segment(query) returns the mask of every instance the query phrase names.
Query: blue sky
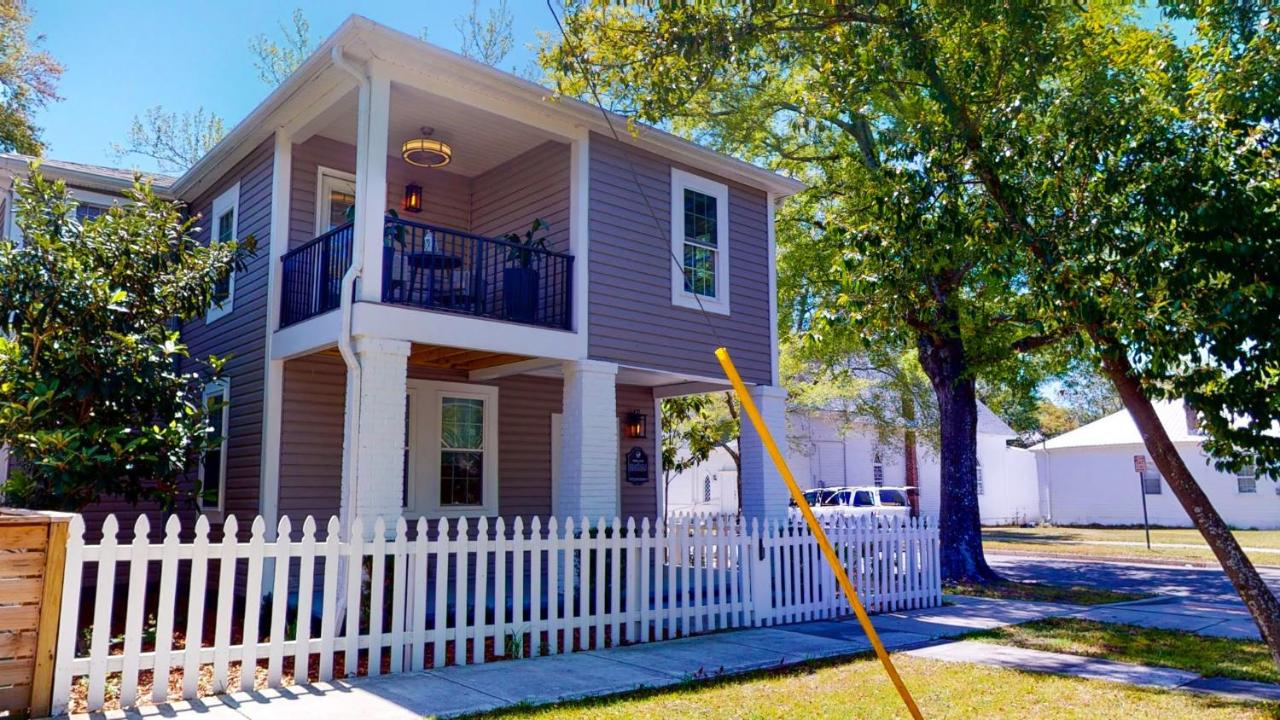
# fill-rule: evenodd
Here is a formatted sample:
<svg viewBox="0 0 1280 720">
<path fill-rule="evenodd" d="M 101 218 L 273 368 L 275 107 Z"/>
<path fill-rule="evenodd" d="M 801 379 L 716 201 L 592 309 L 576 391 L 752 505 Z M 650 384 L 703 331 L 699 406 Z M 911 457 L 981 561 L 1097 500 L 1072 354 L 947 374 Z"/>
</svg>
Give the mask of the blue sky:
<svg viewBox="0 0 1280 720">
<path fill-rule="evenodd" d="M 110 150 L 111 142 L 123 142 L 134 116 L 157 104 L 171 110 L 192 110 L 199 106 L 223 116 L 229 130 L 269 93 L 270 88 L 257 77 L 248 48 L 250 38 L 261 33 L 278 37 L 278 23 L 288 22 L 294 7 L 303 8 L 317 42 L 327 36 L 357 7 L 360 14 L 416 36 L 427 25 L 430 41 L 456 51 L 461 41 L 453 22 L 470 11 L 470 1 L 392 2 L 388 0 L 332 2 L 225 0 L 215 3 L 117 0 L 95 12 L 86 12 L 85 0 L 44 0 L 34 5 L 33 33 L 45 35 L 44 47 L 66 68 L 58 88 L 63 100 L 50 105 L 36 117 L 50 158 L 154 170 L 152 163 L 139 157 L 117 162 Z M 523 68 L 531 62 L 534 53 L 525 46 L 536 42 L 536 32 L 555 28 L 544 2 L 537 0 L 507 0 L 514 18 L 515 49 L 501 66 Z M 481 0 L 483 15 L 497 0 Z"/>
</svg>

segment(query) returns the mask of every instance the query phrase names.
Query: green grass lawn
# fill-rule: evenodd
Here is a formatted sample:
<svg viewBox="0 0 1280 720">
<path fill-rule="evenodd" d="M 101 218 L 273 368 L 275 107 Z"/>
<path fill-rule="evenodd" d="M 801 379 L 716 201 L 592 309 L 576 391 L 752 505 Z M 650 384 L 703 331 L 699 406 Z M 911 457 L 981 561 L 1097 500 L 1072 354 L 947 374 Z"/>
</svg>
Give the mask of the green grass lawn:
<svg viewBox="0 0 1280 720">
<path fill-rule="evenodd" d="M 1151 530 L 1152 544 L 1194 544 L 1195 548 L 1154 547 L 1149 551 L 1143 546 L 1101 544 L 1108 542 L 1145 543 L 1143 528 L 1045 527 L 1030 528 L 994 527 L 983 529 L 984 547 L 991 552 L 1009 551 L 1119 559 L 1139 559 L 1190 562 L 1216 562 L 1215 558 L 1196 530 L 1183 528 L 1156 528 Z M 1280 550 L 1280 530 L 1238 530 L 1233 533 L 1244 547 Z M 1250 557 L 1257 565 L 1280 566 L 1280 552 L 1251 552 Z"/>
<path fill-rule="evenodd" d="M 564 719 L 627 718 L 896 718 L 908 716 L 878 662 L 873 657 L 835 662 L 826 662 L 711 681 L 539 708 L 519 707 L 476 717 Z M 948 663 L 895 655 L 894 660 L 926 718 L 1011 718 L 1121 719 L 1156 718 L 1163 720 L 1242 720 L 1280 718 L 1280 705 L 1236 703 L 1193 694 L 1137 688 L 1120 684 L 1029 673 L 957 663 Z"/>
<path fill-rule="evenodd" d="M 1225 677 L 1275 683 L 1280 683 L 1280 673 L 1263 642 L 1209 637 L 1175 631 L 1097 622 L 1074 618 L 1052 618 L 1019 625 L 1005 627 L 968 636 L 972 639 L 1025 648 L 1107 659 L 1122 662 L 1182 669 L 1212 677 Z"/>
<path fill-rule="evenodd" d="M 1007 581 L 999 581 L 985 584 L 949 584 L 944 588 L 947 593 L 997 599 L 1061 603 L 1080 605 L 1096 605 L 1138 600 L 1149 596 L 1078 586 L 1065 586 Z"/>
</svg>

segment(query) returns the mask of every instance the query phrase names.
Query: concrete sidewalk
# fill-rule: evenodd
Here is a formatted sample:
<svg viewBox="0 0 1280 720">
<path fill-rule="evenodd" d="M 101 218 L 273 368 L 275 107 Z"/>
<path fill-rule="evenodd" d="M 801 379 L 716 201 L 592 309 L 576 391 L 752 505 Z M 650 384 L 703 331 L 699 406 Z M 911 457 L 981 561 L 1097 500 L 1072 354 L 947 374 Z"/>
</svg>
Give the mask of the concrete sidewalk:
<svg viewBox="0 0 1280 720">
<path fill-rule="evenodd" d="M 1245 640 L 1261 640 L 1261 635 L 1250 614 L 1242 605 L 1204 602 L 1178 597 L 1158 597 L 1129 603 L 1093 607 L 1073 614 L 1074 617 L 1102 622 L 1115 623 L 1188 632 L 1202 635 Z"/>
<path fill-rule="evenodd" d="M 812 621 L 767 628 L 736 630 L 675 640 L 520 660 L 471 665 L 233 695 L 99 714 L 93 717 L 186 720 L 285 720 L 303 716 L 312 720 L 357 717 L 361 720 L 409 720 L 428 716 L 451 717 L 520 704 L 537 705 L 631 691 L 791 665 L 814 659 L 847 656 L 870 651 L 870 642 L 854 620 Z M 1193 673 L 951 639 L 963 634 L 1050 617 L 1067 616 L 1200 632 L 1237 632 L 1240 620 L 1235 608 L 1175 599 L 1159 599 L 1091 608 L 1069 605 L 950 596 L 944 607 L 873 616 L 873 622 L 889 650 L 910 651 L 925 657 L 1203 692 L 1245 699 L 1280 699 L 1280 686 L 1201 678 Z"/>
<path fill-rule="evenodd" d="M 163 718 L 177 720 L 281 720 L 307 716 L 310 720 L 357 717 L 361 720 L 410 720 L 432 715 L 446 717 L 484 711 L 520 703 L 539 704 L 618 693 L 795 664 L 813 659 L 853 655 L 870 650 L 870 642 L 854 620 L 806 622 L 774 627 L 737 630 L 670 641 L 480 665 L 454 666 L 421 672 L 307 685 L 267 691 L 219 696 L 192 703 L 180 702 L 94 715 L 111 718 Z M 874 616 L 873 621 L 885 645 L 893 651 L 919 647 L 968 632 L 1076 612 L 1077 606 L 967 598 L 948 598 L 953 604 L 944 607 Z"/>
</svg>

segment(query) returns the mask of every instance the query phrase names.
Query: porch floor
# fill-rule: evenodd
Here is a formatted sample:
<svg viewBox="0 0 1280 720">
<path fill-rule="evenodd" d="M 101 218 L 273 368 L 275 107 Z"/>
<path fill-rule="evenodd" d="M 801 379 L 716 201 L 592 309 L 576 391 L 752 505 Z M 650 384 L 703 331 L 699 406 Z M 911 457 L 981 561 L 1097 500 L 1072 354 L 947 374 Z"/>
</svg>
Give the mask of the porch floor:
<svg viewBox="0 0 1280 720">
<path fill-rule="evenodd" d="M 105 712 L 105 717 L 188 720 L 284 720 L 302 716 L 316 719 L 358 717 L 362 720 L 407 720 L 430 716 L 448 717 L 485 711 L 520 703 L 535 705 L 681 683 L 693 678 L 710 678 L 793 664 L 814 659 L 857 654 L 870 650 L 870 643 L 854 619 L 835 621 L 817 621 L 709 634 L 681 639 L 520 660 L 442 668 L 438 670 L 320 683 L 137 708 L 126 712 Z M 953 597 L 954 605 L 873 616 L 884 645 L 893 651 L 923 646 L 960 634 L 1079 611 L 1077 606 Z"/>
</svg>

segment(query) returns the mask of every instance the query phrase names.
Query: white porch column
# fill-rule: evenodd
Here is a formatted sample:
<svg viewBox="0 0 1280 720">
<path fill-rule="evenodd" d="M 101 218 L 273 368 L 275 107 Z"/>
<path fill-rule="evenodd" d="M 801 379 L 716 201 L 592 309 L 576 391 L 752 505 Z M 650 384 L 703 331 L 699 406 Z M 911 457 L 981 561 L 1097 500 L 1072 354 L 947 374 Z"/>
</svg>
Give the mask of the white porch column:
<svg viewBox="0 0 1280 720">
<path fill-rule="evenodd" d="M 744 518 L 758 518 L 762 521 L 770 519 L 785 520 L 787 516 L 789 493 L 753 424 L 743 419 L 740 440 L 741 477 L 742 496 L 740 500 Z M 774 386 L 753 386 L 748 389 L 751 397 L 779 447 L 785 454 L 785 414 L 786 392 L 783 388 Z"/>
<path fill-rule="evenodd" d="M 358 336 L 353 348 L 361 366 L 361 379 L 358 390 L 352 373 L 348 373 L 343 464 L 345 469 L 354 462 L 354 482 L 342 488 L 342 521 L 345 525 L 354 517 L 361 517 L 367 535 L 377 517 L 382 516 L 391 530 L 401 513 L 404 459 L 407 376 L 407 362 L 412 343 L 405 341 Z M 354 402 L 358 402 L 358 421 L 353 424 Z M 353 476 L 344 472 L 344 478 Z"/>
<path fill-rule="evenodd" d="M 356 204 L 354 223 L 354 241 L 363 244 L 363 269 L 356 297 L 359 301 L 380 302 L 382 293 L 384 218 L 387 200 L 387 186 L 386 182 L 390 91 L 390 81 L 384 67 L 370 59 L 368 66 L 369 82 L 360 88 L 357 123 Z"/>
<path fill-rule="evenodd" d="M 617 364 L 592 360 L 564 361 L 563 406 L 558 476 L 561 486 L 558 493 L 559 506 L 552 509 L 557 517 L 587 517 L 592 524 L 600 517 L 611 519 L 619 513 L 619 446 L 616 398 Z"/>
</svg>

